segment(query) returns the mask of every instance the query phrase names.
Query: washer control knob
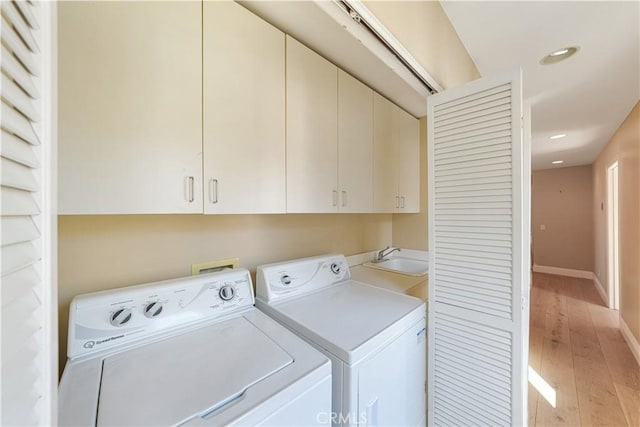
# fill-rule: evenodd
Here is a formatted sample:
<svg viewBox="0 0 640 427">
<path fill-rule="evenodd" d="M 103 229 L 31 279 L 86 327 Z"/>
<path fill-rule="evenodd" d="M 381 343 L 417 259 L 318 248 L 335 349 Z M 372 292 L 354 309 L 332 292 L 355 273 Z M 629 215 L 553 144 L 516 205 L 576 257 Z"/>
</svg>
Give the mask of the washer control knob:
<svg viewBox="0 0 640 427">
<path fill-rule="evenodd" d="M 291 284 L 292 282 L 292 280 L 290 276 L 286 274 L 282 276 L 280 280 L 282 285 L 287 286 Z"/>
<path fill-rule="evenodd" d="M 129 322 L 132 316 L 132 311 L 128 308 L 120 308 L 111 314 L 110 319 L 110 323 L 114 326 L 119 327 Z"/>
<path fill-rule="evenodd" d="M 155 302 L 151 302 L 146 305 L 144 309 L 144 313 L 145 317 L 149 318 L 153 318 L 158 316 L 162 312 L 163 308 L 162 304 L 160 302 L 156 301 Z"/>
<path fill-rule="evenodd" d="M 340 265 L 337 263 L 332 263 L 330 267 L 331 271 L 336 275 L 341 273 L 342 269 L 341 265 Z"/>
<path fill-rule="evenodd" d="M 235 290 L 232 286 L 228 285 L 225 285 L 220 288 L 219 293 L 219 297 L 224 301 L 229 301 L 234 298 L 235 294 Z"/>
</svg>

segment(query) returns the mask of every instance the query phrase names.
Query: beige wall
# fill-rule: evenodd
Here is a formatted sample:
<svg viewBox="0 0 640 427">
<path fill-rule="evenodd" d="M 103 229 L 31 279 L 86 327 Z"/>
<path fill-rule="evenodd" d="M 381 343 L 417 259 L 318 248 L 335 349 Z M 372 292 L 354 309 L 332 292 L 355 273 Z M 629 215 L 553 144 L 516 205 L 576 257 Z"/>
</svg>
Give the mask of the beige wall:
<svg viewBox="0 0 640 427">
<path fill-rule="evenodd" d="M 617 160 L 619 164 L 619 219 L 620 251 L 620 312 L 621 316 L 638 341 L 640 341 L 640 178 L 640 102 L 632 110 L 594 163 L 593 168 L 594 194 L 593 206 L 595 231 L 595 273 L 608 293 L 607 272 L 607 204 L 606 181 L 607 168 Z"/>
<path fill-rule="evenodd" d="M 59 216 L 59 268 L 60 362 L 66 361 L 66 340 L 69 302 L 77 294 L 189 275 L 191 264 L 239 256 L 241 266 L 253 269 L 260 264 L 332 252 L 350 255 L 380 248 L 391 243 L 391 215 L 327 215 L 155 215 Z"/>
<path fill-rule="evenodd" d="M 592 165 L 533 171 L 532 177 L 532 213 L 533 265 L 549 266 L 586 271 L 593 271 L 593 255 L 594 247 L 592 202 L 593 198 Z M 540 228 L 541 224 L 547 228 L 543 232 Z"/>
<path fill-rule="evenodd" d="M 439 2 L 435 1 L 364 1 L 365 4 L 387 28 L 444 89 L 457 86 L 480 77 L 478 70 L 459 38 Z M 417 214 L 393 214 L 393 245 L 413 249 L 428 250 L 427 219 L 427 163 L 426 118 L 421 118 L 421 150 L 420 154 L 421 170 L 421 212 Z"/>
</svg>

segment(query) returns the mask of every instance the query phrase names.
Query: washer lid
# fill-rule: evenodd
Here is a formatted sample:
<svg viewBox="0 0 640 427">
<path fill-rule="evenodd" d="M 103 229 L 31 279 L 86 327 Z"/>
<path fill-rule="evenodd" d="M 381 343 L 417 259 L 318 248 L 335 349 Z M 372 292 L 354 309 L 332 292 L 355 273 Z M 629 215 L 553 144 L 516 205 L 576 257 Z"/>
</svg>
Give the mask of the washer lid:
<svg viewBox="0 0 640 427">
<path fill-rule="evenodd" d="M 352 363 L 358 356 L 365 344 L 372 344 L 372 340 L 384 331 L 389 331 L 399 320 L 404 318 L 424 304 L 420 299 L 350 280 L 331 287 L 302 297 L 271 305 L 272 309 L 285 316 L 280 318 L 291 327 L 348 363 Z"/>
<path fill-rule="evenodd" d="M 97 425 L 171 425 L 183 422 L 195 416 L 209 413 L 242 395 L 247 388 L 291 364 L 293 360 L 285 351 L 244 317 L 239 317 L 109 357 L 104 358 L 98 410 Z"/>
</svg>

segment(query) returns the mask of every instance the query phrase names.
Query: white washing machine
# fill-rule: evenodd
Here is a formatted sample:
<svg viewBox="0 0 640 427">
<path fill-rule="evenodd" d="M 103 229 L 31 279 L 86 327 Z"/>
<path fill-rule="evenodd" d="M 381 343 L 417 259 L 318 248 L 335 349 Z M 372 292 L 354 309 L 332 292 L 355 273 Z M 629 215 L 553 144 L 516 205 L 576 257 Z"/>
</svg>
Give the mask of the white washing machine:
<svg viewBox="0 0 640 427">
<path fill-rule="evenodd" d="M 64 425 L 100 426 L 229 425 L 321 425 L 331 407 L 331 363 L 326 357 L 253 306 L 254 298 L 250 275 L 246 269 L 235 270 L 83 295 L 75 298 L 70 307 L 68 359 L 59 388 L 59 424 Z"/>
<path fill-rule="evenodd" d="M 257 270 L 257 306 L 311 343 L 332 360 L 333 380 L 332 425 L 383 425 L 406 426 L 426 425 L 426 308 L 424 303 L 416 298 L 351 280 L 348 265 L 343 255 L 327 255 L 262 266 Z"/>
</svg>

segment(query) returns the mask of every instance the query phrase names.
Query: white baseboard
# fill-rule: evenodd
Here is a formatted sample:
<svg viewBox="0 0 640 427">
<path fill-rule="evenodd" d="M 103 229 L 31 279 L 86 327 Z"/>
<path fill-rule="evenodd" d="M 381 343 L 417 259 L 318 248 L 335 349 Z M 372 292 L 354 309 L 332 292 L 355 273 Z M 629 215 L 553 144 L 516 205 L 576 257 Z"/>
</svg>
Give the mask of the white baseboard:
<svg viewBox="0 0 640 427">
<path fill-rule="evenodd" d="M 591 271 L 576 270 L 557 267 L 536 265 L 533 265 L 533 271 L 536 272 L 563 276 L 581 278 L 589 279 L 593 279 L 594 275 Z"/>
<path fill-rule="evenodd" d="M 596 274 L 593 274 L 593 280 L 596 288 L 606 306 L 609 307 L 608 294 L 606 293 L 602 284 L 599 280 Z"/>
<path fill-rule="evenodd" d="M 624 338 L 627 342 L 639 365 L 640 365 L 640 344 L 636 338 L 632 333 L 625 322 L 621 316 L 619 322 L 620 328 L 619 328 Z"/>
</svg>

